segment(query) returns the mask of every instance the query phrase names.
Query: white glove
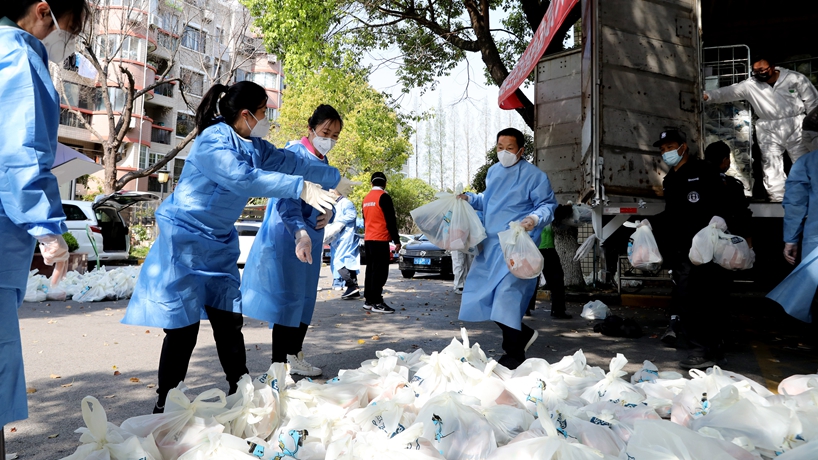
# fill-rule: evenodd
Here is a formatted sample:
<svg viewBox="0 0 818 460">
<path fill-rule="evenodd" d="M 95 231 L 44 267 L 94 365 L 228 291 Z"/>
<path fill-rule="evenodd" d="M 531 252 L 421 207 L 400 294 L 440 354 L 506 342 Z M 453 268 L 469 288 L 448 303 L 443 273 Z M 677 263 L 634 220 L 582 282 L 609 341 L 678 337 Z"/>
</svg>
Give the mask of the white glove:
<svg viewBox="0 0 818 460">
<path fill-rule="evenodd" d="M 356 181 L 352 181 L 342 176 L 339 182 L 335 189 L 339 194 L 346 197 L 351 193 L 354 187 L 362 184 L 362 182 Z"/>
<path fill-rule="evenodd" d="M 324 229 L 328 224 L 334 214 L 334 210 L 329 210 L 329 212 L 319 215 L 317 218 L 315 229 L 318 230 Z"/>
<path fill-rule="evenodd" d="M 539 220 L 538 216 L 534 215 L 529 215 L 522 220 L 521 224 L 524 229 L 528 232 L 532 231 L 537 225 Z"/>
<path fill-rule="evenodd" d="M 296 247 L 295 252 L 297 257 L 300 261 L 305 263 L 312 264 L 312 245 L 311 240 L 306 230 L 299 230 L 296 234 Z"/>
<path fill-rule="evenodd" d="M 323 214 L 334 206 L 335 199 L 331 193 L 322 189 L 320 185 L 304 180 L 302 192 L 300 198 L 308 204 L 318 210 Z"/>
<path fill-rule="evenodd" d="M 52 265 L 56 262 L 68 261 L 69 256 L 68 247 L 63 237 L 60 235 L 49 234 L 38 238 L 40 249 L 45 265 Z"/>
</svg>

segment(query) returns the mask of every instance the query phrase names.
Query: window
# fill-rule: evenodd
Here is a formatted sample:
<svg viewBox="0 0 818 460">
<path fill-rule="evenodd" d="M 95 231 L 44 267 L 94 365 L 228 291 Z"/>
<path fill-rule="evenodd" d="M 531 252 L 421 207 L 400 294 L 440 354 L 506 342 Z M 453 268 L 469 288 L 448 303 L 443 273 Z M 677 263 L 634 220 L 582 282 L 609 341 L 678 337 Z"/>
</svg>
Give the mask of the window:
<svg viewBox="0 0 818 460">
<path fill-rule="evenodd" d="M 137 37 L 116 35 L 98 36 L 95 46 L 95 52 L 100 58 L 109 57 L 114 57 L 119 50 L 118 58 L 140 61 L 145 56 L 144 45 L 144 40 Z"/>
<path fill-rule="evenodd" d="M 64 89 L 65 99 L 61 101 L 72 107 L 89 110 L 94 110 L 96 106 L 96 101 L 99 93 L 96 88 L 91 87 L 70 82 L 64 82 Z"/>
<path fill-rule="evenodd" d="M 172 98 L 174 95 L 174 85 L 170 83 L 165 83 L 155 87 L 154 94 Z"/>
<path fill-rule="evenodd" d="M 279 113 L 278 109 L 274 108 L 267 108 L 266 114 L 267 118 L 271 123 L 276 121 L 279 115 Z"/>
<path fill-rule="evenodd" d="M 195 51 L 204 53 L 205 51 L 206 33 L 194 27 L 187 25 L 185 28 L 182 38 L 181 45 Z"/>
<path fill-rule="evenodd" d="M 179 39 L 177 38 L 162 32 L 157 33 L 157 41 L 160 46 L 168 50 L 172 51 L 178 49 L 179 43 Z"/>
<path fill-rule="evenodd" d="M 90 114 L 85 114 L 83 113 L 79 115 L 70 111 L 69 109 L 61 109 L 60 114 L 59 124 L 65 126 L 77 128 L 81 128 L 85 129 L 86 125 L 82 121 L 83 118 L 87 124 L 91 125 L 92 117 Z"/>
<path fill-rule="evenodd" d="M 221 45 L 225 45 L 225 37 L 224 30 L 220 27 L 216 27 L 216 42 Z"/>
<path fill-rule="evenodd" d="M 124 92 L 122 89 L 114 87 L 108 87 L 108 94 L 111 102 L 112 108 L 114 112 L 122 112 L 123 110 L 126 97 Z M 102 96 L 100 94 L 96 99 L 97 103 L 95 109 L 98 111 L 102 111 L 106 110 L 105 104 Z"/>
<path fill-rule="evenodd" d="M 184 159 L 175 158 L 173 166 L 173 184 L 178 183 L 185 163 Z"/>
<path fill-rule="evenodd" d="M 184 137 L 186 136 L 195 129 L 195 116 L 193 115 L 182 113 L 178 113 L 177 116 L 176 131 L 176 135 L 180 137 Z"/>
<path fill-rule="evenodd" d="M 180 28 L 180 17 L 172 12 L 170 11 L 164 11 L 161 13 L 162 23 L 163 29 L 173 34 L 179 34 Z"/>
<path fill-rule="evenodd" d="M 256 83 L 265 88 L 272 89 L 277 89 L 277 83 L 276 74 L 264 72 L 265 73 L 256 73 L 252 74 L 252 81 Z"/>
<path fill-rule="evenodd" d="M 189 94 L 197 96 L 202 96 L 204 92 L 204 75 L 187 69 L 181 69 L 180 75 L 181 81 L 181 89 Z"/>
<path fill-rule="evenodd" d="M 66 220 L 71 221 L 84 221 L 89 219 L 84 213 L 78 206 L 67 204 L 63 204 L 63 211 L 66 216 Z"/>
<path fill-rule="evenodd" d="M 156 177 L 148 176 L 148 186 L 147 188 L 149 192 L 154 192 L 161 193 L 163 192 L 162 188 L 163 184 L 159 183 L 158 178 Z"/>
<path fill-rule="evenodd" d="M 162 159 L 163 155 L 158 153 L 151 152 L 147 146 L 141 145 L 140 144 L 139 149 L 138 167 L 143 170 L 152 166 Z"/>
<path fill-rule="evenodd" d="M 251 79 L 253 74 L 245 70 L 238 68 L 235 71 L 235 82 L 246 81 Z"/>
</svg>

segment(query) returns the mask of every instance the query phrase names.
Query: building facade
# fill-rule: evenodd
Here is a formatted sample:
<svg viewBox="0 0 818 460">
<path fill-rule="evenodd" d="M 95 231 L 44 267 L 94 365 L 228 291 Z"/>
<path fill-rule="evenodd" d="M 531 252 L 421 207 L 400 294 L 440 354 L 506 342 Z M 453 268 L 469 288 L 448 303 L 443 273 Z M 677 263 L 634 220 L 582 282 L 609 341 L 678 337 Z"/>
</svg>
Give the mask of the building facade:
<svg viewBox="0 0 818 460">
<path fill-rule="evenodd" d="M 253 33 L 252 21 L 246 8 L 234 0 L 97 0 L 92 37 L 93 55 L 99 61 L 110 60 L 107 82 L 98 73 L 89 75 L 90 62 L 82 56 L 69 58 L 55 79 L 61 93 L 60 142 L 102 163 L 103 144 L 110 133 L 109 114 L 113 110 L 115 124 L 125 106 L 126 93 L 123 89 L 130 73 L 137 91 L 156 82 L 176 78 L 180 80 L 162 84 L 134 101 L 130 125 L 117 156 L 117 177 L 152 166 L 180 144 L 195 126 L 195 112 L 205 92 L 214 84 L 251 80 L 263 86 L 268 92 L 268 118 L 275 123 L 282 100 L 283 79 L 281 62 L 273 55 L 267 53 L 259 37 Z M 123 190 L 169 193 L 178 180 L 192 141 L 164 168 L 171 180 L 161 185 L 158 174 L 130 181 Z M 68 190 L 68 195 L 101 194 L 102 171 Z M 106 90 L 110 100 L 110 111 L 101 95 Z"/>
</svg>

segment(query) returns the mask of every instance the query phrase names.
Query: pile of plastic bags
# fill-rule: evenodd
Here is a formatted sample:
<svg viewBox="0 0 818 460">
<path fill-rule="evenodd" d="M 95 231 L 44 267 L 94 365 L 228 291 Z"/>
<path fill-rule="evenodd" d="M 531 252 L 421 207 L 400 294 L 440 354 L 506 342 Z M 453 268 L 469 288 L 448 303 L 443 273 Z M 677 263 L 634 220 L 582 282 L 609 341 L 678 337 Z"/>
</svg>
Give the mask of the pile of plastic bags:
<svg viewBox="0 0 818 460">
<path fill-rule="evenodd" d="M 24 298 L 25 302 L 39 302 L 47 300 L 61 300 L 72 299 L 79 302 L 92 302 L 106 300 L 126 299 L 131 297 L 142 266 L 125 266 L 127 267 L 105 268 L 97 269 L 83 274 L 73 271 L 67 273 L 57 286 L 52 287 L 48 278 L 42 275 L 37 274 L 37 270 L 32 270 L 28 278 L 26 294 Z"/>
<path fill-rule="evenodd" d="M 608 371 L 588 365 L 581 350 L 554 363 L 532 357 L 512 372 L 488 358 L 478 344 L 471 345 L 464 329 L 461 341 L 455 340 L 444 350 L 427 355 L 421 350 L 405 354 L 386 349 L 354 370 L 346 370 L 323 385 L 304 378 L 295 385 L 284 364 L 275 364 L 259 378 L 243 377 L 235 394 L 227 396 L 219 389 L 209 389 L 191 401 L 183 384 L 169 394 L 164 413 L 127 418 L 119 428 L 108 422 L 97 400 L 89 396 L 82 401 L 86 428 L 79 428 L 81 447 L 65 460 L 95 459 L 196 460 L 223 459 L 398 459 L 402 460 L 459 459 L 548 459 L 575 460 L 624 459 L 645 460 L 670 459 L 818 459 L 818 375 L 794 376 L 782 382 L 777 395 L 745 377 L 714 367 L 705 372 L 691 371 L 689 380 L 676 372 L 661 372 L 648 361 L 629 379 L 625 379 L 627 359 L 619 353 L 611 362 Z"/>
</svg>

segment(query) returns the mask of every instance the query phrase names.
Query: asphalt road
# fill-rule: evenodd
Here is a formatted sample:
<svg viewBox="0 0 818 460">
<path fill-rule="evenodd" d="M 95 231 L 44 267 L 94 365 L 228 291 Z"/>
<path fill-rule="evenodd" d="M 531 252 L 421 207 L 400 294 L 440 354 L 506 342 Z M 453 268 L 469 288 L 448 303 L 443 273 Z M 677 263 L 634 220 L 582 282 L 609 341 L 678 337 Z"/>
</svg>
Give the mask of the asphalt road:
<svg viewBox="0 0 818 460">
<path fill-rule="evenodd" d="M 25 303 L 19 310 L 29 399 L 30 419 L 6 425 L 7 451 L 25 459 L 59 459 L 72 453 L 79 443 L 75 429 L 84 425 L 80 410 L 80 400 L 88 394 L 97 397 L 105 407 L 109 421 L 118 424 L 129 417 L 149 413 L 154 405 L 157 363 L 164 334 L 159 329 L 120 325 L 128 301 L 81 304 L 71 302 Z M 307 336 L 304 351 L 308 360 L 324 369 L 323 379 L 335 376 L 340 369 L 356 368 L 384 347 L 406 352 L 421 348 L 429 353 L 444 348 L 466 326 L 472 342 L 479 342 L 489 355 L 501 356 L 499 331 L 493 323 L 462 323 L 457 318 L 461 296 L 453 294 L 451 281 L 431 277 L 402 280 L 396 265 L 392 267 L 385 300 L 399 311 L 393 315 L 370 314 L 362 310 L 363 300 L 343 301 L 338 291 L 327 290 L 331 283 L 327 266 L 323 268 L 315 317 Z M 798 373 L 815 373 L 818 369 L 818 353 L 808 348 L 803 336 L 812 332 L 761 301 L 737 297 L 727 307 L 734 317 L 724 328 L 731 344 L 725 368 L 748 376 L 773 388 L 786 376 Z M 614 314 L 636 319 L 646 332 L 640 340 L 607 337 L 593 332 L 594 322 L 580 319 L 581 303 L 569 304 L 572 320 L 552 321 L 548 315 L 549 302 L 540 302 L 534 316 L 524 320 L 541 334 L 529 351 L 529 357 L 541 357 L 553 362 L 582 348 L 591 364 L 606 367 L 615 353 L 623 353 L 630 361 L 625 370 L 634 373 L 645 359 L 653 362 L 662 370 L 680 370 L 677 365 L 687 352 L 664 347 L 657 338 L 667 324 L 664 312 L 659 309 L 611 307 Z M 228 389 L 217 358 L 209 324 L 203 323 L 186 381 L 193 395 L 212 387 Z M 266 324 L 247 318 L 244 329 L 247 351 L 247 365 L 252 375 L 258 375 L 269 367 L 271 352 L 271 333 Z"/>
</svg>

